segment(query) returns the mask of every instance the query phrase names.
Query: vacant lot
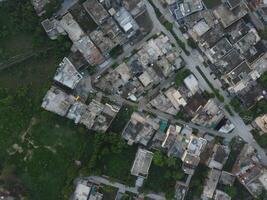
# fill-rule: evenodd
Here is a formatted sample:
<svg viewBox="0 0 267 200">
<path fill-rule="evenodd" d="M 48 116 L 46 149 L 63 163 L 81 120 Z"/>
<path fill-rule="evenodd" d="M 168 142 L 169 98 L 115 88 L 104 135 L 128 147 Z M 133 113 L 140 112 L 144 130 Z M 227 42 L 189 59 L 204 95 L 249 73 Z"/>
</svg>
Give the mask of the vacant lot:
<svg viewBox="0 0 267 200">
<path fill-rule="evenodd" d="M 219 0 L 203 0 L 204 3 L 208 9 L 211 9 L 221 4 L 221 1 Z"/>
</svg>

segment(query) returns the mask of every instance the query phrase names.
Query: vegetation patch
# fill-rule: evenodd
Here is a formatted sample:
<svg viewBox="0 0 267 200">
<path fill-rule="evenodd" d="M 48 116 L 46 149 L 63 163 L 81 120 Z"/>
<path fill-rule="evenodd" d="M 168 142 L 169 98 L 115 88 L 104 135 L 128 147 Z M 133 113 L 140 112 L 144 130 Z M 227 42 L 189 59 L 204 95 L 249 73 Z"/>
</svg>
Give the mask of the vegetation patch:
<svg viewBox="0 0 267 200">
<path fill-rule="evenodd" d="M 189 185 L 189 189 L 188 191 L 185 199 L 188 200 L 196 199 L 200 199 L 202 193 L 204 188 L 206 177 L 207 179 L 209 168 L 204 165 L 202 165 L 200 164 L 195 171 L 195 172 L 191 180 Z"/>
<path fill-rule="evenodd" d="M 161 152 L 157 150 L 154 154 L 153 161 L 151 165 L 148 177 L 144 184 L 143 189 L 145 192 L 152 191 L 159 193 L 163 192 L 164 193 L 165 193 L 167 199 L 172 199 L 174 196 L 174 192 L 176 181 L 184 179 L 186 177 L 182 169 L 182 162 L 176 158 L 172 158 L 168 157 Z"/>
<path fill-rule="evenodd" d="M 237 158 L 241 151 L 245 143 L 240 139 L 235 137 L 235 138 L 232 139 L 229 146 L 230 148 L 230 153 L 225 165 L 224 166 L 223 170 L 226 171 L 231 171 L 235 163 Z"/>
</svg>

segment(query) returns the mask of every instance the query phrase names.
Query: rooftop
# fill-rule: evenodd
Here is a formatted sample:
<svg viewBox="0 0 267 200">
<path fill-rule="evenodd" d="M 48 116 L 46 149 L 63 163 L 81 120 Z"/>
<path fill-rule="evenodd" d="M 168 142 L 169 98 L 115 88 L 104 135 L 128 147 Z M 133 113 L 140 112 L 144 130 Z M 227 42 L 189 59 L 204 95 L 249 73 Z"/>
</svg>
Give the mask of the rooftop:
<svg viewBox="0 0 267 200">
<path fill-rule="evenodd" d="M 263 133 L 267 133 L 267 114 L 265 114 L 265 115 L 257 117 L 255 120 L 255 122 L 258 127 Z"/>
<path fill-rule="evenodd" d="M 192 135 L 190 138 L 190 141 L 187 148 L 188 153 L 192 154 L 193 155 L 200 156 L 200 155 L 203 151 L 207 143 L 207 140 L 203 139 L 204 138 L 197 137 Z"/>
<path fill-rule="evenodd" d="M 235 180 L 235 176 L 232 174 L 226 171 L 222 171 L 220 179 L 220 183 L 224 185 L 228 185 L 231 186 L 233 185 Z"/>
<path fill-rule="evenodd" d="M 222 26 L 218 23 L 219 24 L 216 24 L 208 31 L 201 36 L 199 40 L 201 46 L 205 47 L 206 49 L 211 47 L 215 45 L 224 35 L 224 31 Z"/>
<path fill-rule="evenodd" d="M 227 54 L 232 48 L 232 46 L 228 39 L 225 37 L 224 37 L 220 40 L 212 47 L 207 51 L 207 55 L 208 57 L 213 63 L 216 62 L 221 58 Z"/>
<path fill-rule="evenodd" d="M 247 79 L 249 75 L 250 72 L 252 71 L 248 64 L 244 61 L 235 68 L 230 72 L 226 75 L 225 80 L 229 83 L 233 85 L 237 85 L 239 83 L 244 79 Z"/>
<path fill-rule="evenodd" d="M 85 34 L 84 32 L 79 25 L 74 19 L 72 15 L 70 13 L 66 13 L 68 14 L 64 15 L 60 21 L 60 25 L 67 33 L 70 39 L 74 42 L 75 42 L 82 38 Z"/>
<path fill-rule="evenodd" d="M 163 112 L 165 112 L 172 115 L 176 115 L 178 111 L 176 109 L 171 103 L 169 99 L 164 96 L 166 95 L 160 94 L 159 95 L 155 97 L 155 98 L 150 101 L 150 104 L 157 109 Z"/>
<path fill-rule="evenodd" d="M 233 10 L 230 9 L 228 4 L 222 4 L 215 8 L 213 12 L 215 16 L 222 24 L 225 28 L 229 26 L 246 15 L 248 13 L 248 9 L 244 3 L 241 4 Z"/>
<path fill-rule="evenodd" d="M 229 39 L 232 44 L 238 41 L 239 40 L 245 35 L 249 32 L 250 28 L 248 25 L 248 24 L 245 23 L 243 19 L 241 19 L 230 26 L 226 28 L 227 35 L 231 36 L 229 38 Z"/>
<path fill-rule="evenodd" d="M 85 125 L 88 129 L 104 132 L 108 129 L 112 121 L 116 115 L 118 113 L 119 109 L 118 107 L 114 105 L 106 104 L 105 105 L 95 100 L 93 100 L 87 107 L 81 117 L 80 123 Z"/>
<path fill-rule="evenodd" d="M 108 52 L 116 46 L 116 45 L 106 34 L 105 35 L 103 31 L 99 30 L 94 30 L 96 31 L 91 32 L 89 35 L 91 39 L 94 43 L 101 51 L 102 53 L 106 53 Z"/>
<path fill-rule="evenodd" d="M 227 2 L 231 9 L 232 9 L 239 5 L 242 1 L 243 0 L 228 0 L 225 2 Z"/>
<path fill-rule="evenodd" d="M 244 60 L 240 53 L 235 49 L 232 49 L 230 52 L 223 57 L 216 63 L 215 64 L 215 69 L 213 70 L 217 75 L 221 76 L 225 74 L 230 72 L 231 71 L 236 67 Z"/>
<path fill-rule="evenodd" d="M 135 176 L 138 176 L 142 177 L 147 178 L 150 166 L 152 162 L 153 157 L 153 153 L 144 149 L 138 149 L 131 171 L 131 174 Z"/>
<path fill-rule="evenodd" d="M 88 13 L 94 20 L 96 23 L 96 24 L 100 25 L 101 24 L 110 16 L 106 10 L 98 0 L 86 0 L 83 4 L 83 5 L 85 9 Z"/>
<path fill-rule="evenodd" d="M 148 143 L 152 138 L 156 130 L 157 131 L 159 128 L 159 121 L 155 119 L 153 119 L 149 116 L 144 116 L 136 112 L 135 111 L 132 115 L 130 120 L 126 126 L 122 134 L 123 138 L 127 140 L 128 142 L 128 144 L 138 143 L 142 144 L 146 146 Z"/>
<path fill-rule="evenodd" d="M 78 184 L 76 187 L 74 194 L 74 196 L 75 200 L 87 200 L 89 196 L 91 188 L 91 187 L 88 186 L 83 184 Z"/>
<path fill-rule="evenodd" d="M 200 107 L 197 113 L 191 121 L 197 124 L 212 128 L 215 128 L 218 123 L 223 119 L 224 115 L 222 111 L 217 104 L 213 99 L 211 99 L 202 107 Z"/>
<path fill-rule="evenodd" d="M 74 46 L 75 46 L 77 50 L 79 50 L 84 57 L 91 66 L 100 64 L 104 62 L 104 58 L 103 56 L 98 49 L 91 40 L 88 36 L 85 36 L 78 40 L 79 41 L 74 42 Z"/>
<path fill-rule="evenodd" d="M 194 117 L 199 110 L 200 109 L 206 104 L 208 100 L 204 97 L 198 93 L 197 93 L 191 97 L 187 102 L 187 105 L 185 107 L 186 112 L 191 116 Z"/>
<path fill-rule="evenodd" d="M 184 83 L 189 90 L 190 90 L 191 94 L 192 95 L 193 95 L 197 92 L 199 91 L 199 83 L 195 76 L 192 74 L 189 75 L 189 76 L 184 79 Z"/>
<path fill-rule="evenodd" d="M 247 52 L 251 47 L 256 45 L 260 40 L 261 39 L 258 34 L 255 28 L 251 28 L 253 29 L 250 29 L 248 33 L 239 40 L 235 45 L 240 52 L 243 53 Z"/>
<path fill-rule="evenodd" d="M 44 9 L 47 3 L 49 3 L 49 0 L 31 0 L 31 1 L 38 16 L 40 16 L 45 13 Z"/>
<path fill-rule="evenodd" d="M 138 24 L 136 22 L 128 11 L 123 7 L 121 7 L 119 11 L 114 15 L 115 20 L 117 21 L 120 26 L 124 31 L 124 32 L 128 34 L 128 37 L 130 37 L 134 35 L 139 28 Z"/>
<path fill-rule="evenodd" d="M 177 3 L 178 4 L 178 8 L 175 11 L 175 15 L 177 19 L 180 19 L 191 14 L 195 12 L 200 11 L 203 9 L 203 5 L 201 0 L 183 0 L 181 4 Z"/>
<path fill-rule="evenodd" d="M 222 172 L 216 169 L 211 169 L 208 176 L 208 180 L 206 182 L 204 186 L 204 190 L 203 191 L 202 196 L 208 198 L 213 198 L 213 196 L 217 186 L 221 173 Z"/>
<path fill-rule="evenodd" d="M 43 99 L 42 106 L 44 109 L 62 116 L 65 116 L 67 113 L 72 104 L 75 102 L 75 97 L 67 94 L 58 88 L 53 86 L 48 91 Z"/>
<path fill-rule="evenodd" d="M 118 25 L 112 17 L 109 17 L 104 23 L 100 25 L 100 27 L 104 34 L 112 40 L 116 45 L 123 44 L 126 38 L 125 34 L 123 34 L 121 29 L 120 29 Z"/>
<path fill-rule="evenodd" d="M 192 29 L 193 29 L 193 30 L 197 35 L 198 36 L 200 37 L 201 36 L 205 33 L 210 29 L 210 26 L 206 23 L 204 19 L 201 20 L 194 25 Z"/>
<path fill-rule="evenodd" d="M 82 183 L 78 183 L 75 190 L 73 199 L 74 198 L 76 200 L 102 200 L 104 195 L 98 192 L 97 191 L 96 186 L 90 184 Z"/>
<path fill-rule="evenodd" d="M 230 152 L 229 148 L 226 146 L 216 144 L 213 149 L 213 154 L 211 160 L 209 162 L 209 168 L 215 168 L 221 170 L 227 159 Z"/>
<path fill-rule="evenodd" d="M 83 77 L 82 76 L 76 69 L 69 59 L 65 57 L 61 63 L 59 64 L 59 68 L 58 68 L 54 77 L 54 80 L 71 89 L 74 89 L 79 82 L 80 82 Z"/>
<path fill-rule="evenodd" d="M 162 144 L 162 147 L 165 148 L 169 149 L 172 146 L 176 139 L 182 128 L 179 126 L 170 125 L 166 133 L 166 135 L 164 140 Z"/>
<path fill-rule="evenodd" d="M 231 200 L 231 197 L 226 193 L 222 191 L 218 190 L 217 189 L 215 195 L 214 200 Z"/>
</svg>

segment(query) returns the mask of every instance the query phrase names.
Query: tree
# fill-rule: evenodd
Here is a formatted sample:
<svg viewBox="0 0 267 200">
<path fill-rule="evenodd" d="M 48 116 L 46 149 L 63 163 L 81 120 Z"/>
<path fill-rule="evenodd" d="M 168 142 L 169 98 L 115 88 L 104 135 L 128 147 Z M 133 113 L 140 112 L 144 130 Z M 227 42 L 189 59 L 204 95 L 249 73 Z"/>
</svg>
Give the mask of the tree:
<svg viewBox="0 0 267 200">
<path fill-rule="evenodd" d="M 237 97 L 233 97 L 235 98 L 231 99 L 230 104 L 234 109 L 236 112 L 240 112 L 241 106 L 241 104 L 238 98 Z"/>
<path fill-rule="evenodd" d="M 157 151 L 154 153 L 153 160 L 154 164 L 158 166 L 163 167 L 165 163 L 165 161 L 163 153 L 161 151 Z"/>
<path fill-rule="evenodd" d="M 267 89 L 267 72 L 264 72 L 259 79 L 259 83 L 265 88 Z"/>
<path fill-rule="evenodd" d="M 226 186 L 224 190 L 231 198 L 234 198 L 237 194 L 237 189 L 233 186 Z"/>
<path fill-rule="evenodd" d="M 260 35 L 262 39 L 267 40 L 267 28 L 266 28 L 258 33 L 260 34 Z"/>
<path fill-rule="evenodd" d="M 46 4 L 45 9 L 45 13 L 46 17 L 50 18 L 54 13 L 60 9 L 61 5 L 61 1 L 59 0 L 50 0 L 48 4 Z"/>
<path fill-rule="evenodd" d="M 176 75 L 175 80 L 176 86 L 180 86 L 183 82 L 185 78 L 191 74 L 191 71 L 188 69 L 184 69 L 179 71 L 178 71 Z"/>
<path fill-rule="evenodd" d="M 198 47 L 197 43 L 192 39 L 194 38 L 189 37 L 188 41 L 187 39 L 188 44 L 191 48 L 196 49 Z"/>
</svg>

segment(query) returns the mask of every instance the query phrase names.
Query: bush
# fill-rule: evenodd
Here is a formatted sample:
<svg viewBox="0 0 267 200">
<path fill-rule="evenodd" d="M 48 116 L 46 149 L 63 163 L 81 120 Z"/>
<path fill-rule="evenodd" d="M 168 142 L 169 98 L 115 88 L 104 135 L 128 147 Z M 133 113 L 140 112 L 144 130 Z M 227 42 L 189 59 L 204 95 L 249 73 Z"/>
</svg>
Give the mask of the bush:
<svg viewBox="0 0 267 200">
<path fill-rule="evenodd" d="M 225 105 L 225 108 L 232 117 L 234 115 L 229 105 Z"/>
<path fill-rule="evenodd" d="M 184 69 L 179 71 L 178 71 L 175 78 L 175 82 L 176 86 L 180 86 L 183 82 L 185 78 L 191 74 L 191 71 L 188 69 Z"/>
<path fill-rule="evenodd" d="M 115 59 L 120 55 L 123 53 L 123 47 L 119 45 L 118 45 L 112 49 L 109 54 L 110 54 L 110 56 L 114 59 Z"/>
<path fill-rule="evenodd" d="M 262 86 L 263 87 L 266 89 L 267 89 L 267 72 L 264 72 L 259 79 L 260 86 L 261 84 Z"/>
<path fill-rule="evenodd" d="M 198 47 L 197 43 L 193 40 L 194 39 L 190 37 L 187 41 L 188 44 L 191 48 L 196 49 Z"/>
<path fill-rule="evenodd" d="M 233 108 L 235 111 L 239 113 L 241 109 L 241 104 L 238 98 L 237 97 L 233 97 L 235 98 L 231 99 L 230 104 Z"/>
<path fill-rule="evenodd" d="M 169 31 L 171 31 L 173 28 L 173 24 L 171 22 L 167 21 L 165 21 L 164 24 L 165 28 Z"/>
</svg>

